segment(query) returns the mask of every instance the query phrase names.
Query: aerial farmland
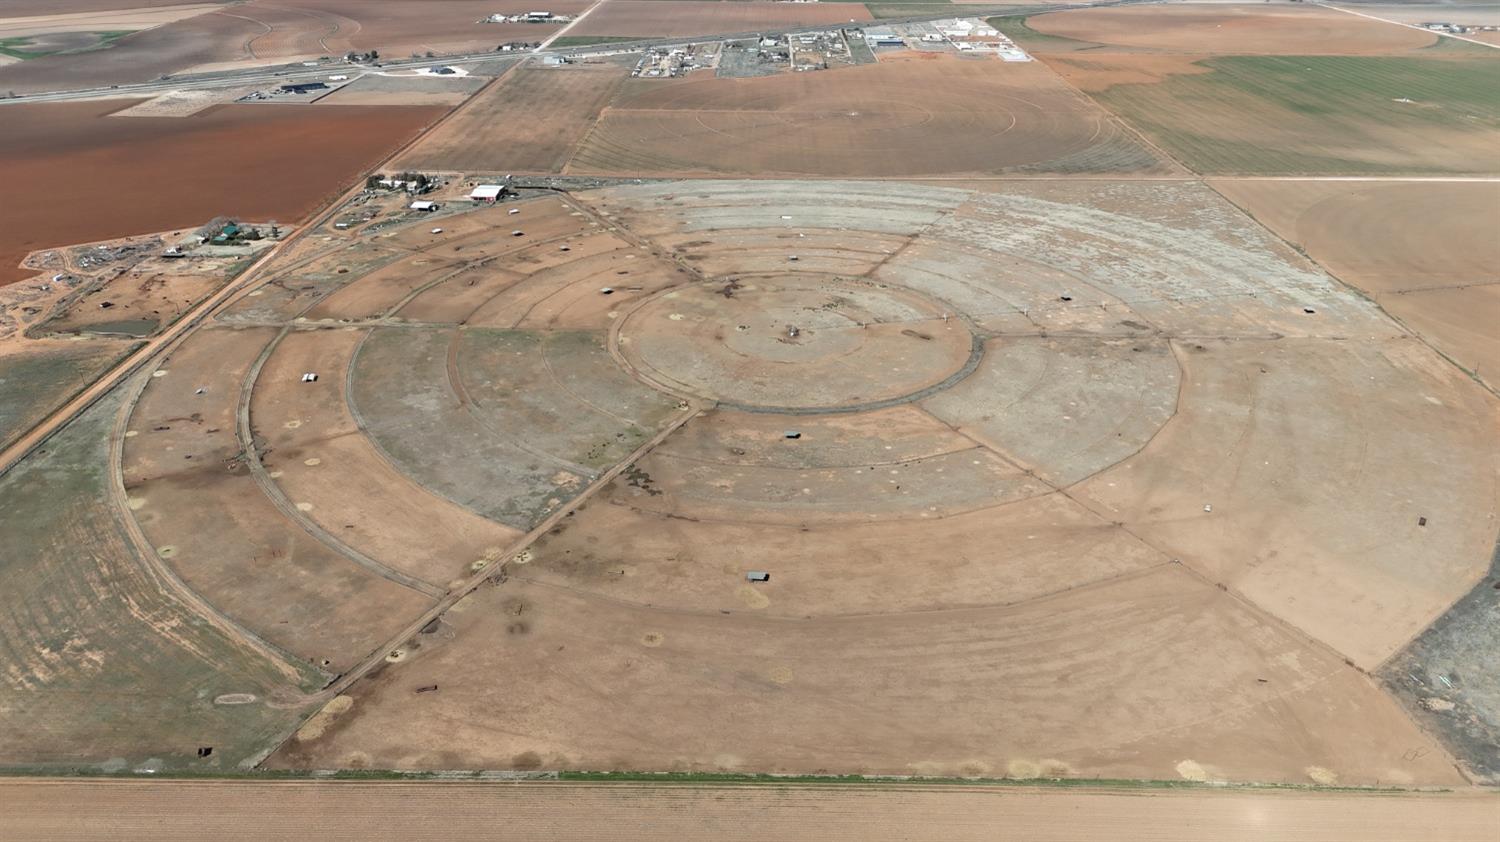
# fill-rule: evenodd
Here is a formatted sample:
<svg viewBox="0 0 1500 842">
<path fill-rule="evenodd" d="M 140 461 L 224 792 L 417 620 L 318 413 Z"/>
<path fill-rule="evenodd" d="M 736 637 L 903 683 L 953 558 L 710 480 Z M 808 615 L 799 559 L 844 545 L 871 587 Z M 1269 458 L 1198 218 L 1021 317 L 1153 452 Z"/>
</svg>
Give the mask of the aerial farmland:
<svg viewBox="0 0 1500 842">
<path fill-rule="evenodd" d="M 733 814 L 748 838 L 792 837 L 736 811 L 871 810 L 863 839 L 1003 826 L 1045 839 L 1067 830 L 1016 799 L 1102 798 L 1100 838 L 1133 838 L 1192 814 L 1227 837 L 1487 839 L 1500 818 L 1500 630 L 1500 338 L 1500 61 L 1480 15 L 1414 20 L 1383 5 L 803 3 L 607 0 L 538 9 L 472 0 L 183 4 L 93 0 L 0 11 L 0 168 L 15 197 L 0 213 L 0 761 L 22 838 L 171 832 L 91 808 L 52 814 L 35 786 L 96 806 L 132 784 L 167 816 L 253 836 L 257 801 L 279 791 L 351 811 L 381 787 L 458 828 L 505 790 L 521 828 L 599 835 L 601 820 L 701 835 Z M 289 808 L 276 820 L 309 832 L 322 821 Z"/>
</svg>

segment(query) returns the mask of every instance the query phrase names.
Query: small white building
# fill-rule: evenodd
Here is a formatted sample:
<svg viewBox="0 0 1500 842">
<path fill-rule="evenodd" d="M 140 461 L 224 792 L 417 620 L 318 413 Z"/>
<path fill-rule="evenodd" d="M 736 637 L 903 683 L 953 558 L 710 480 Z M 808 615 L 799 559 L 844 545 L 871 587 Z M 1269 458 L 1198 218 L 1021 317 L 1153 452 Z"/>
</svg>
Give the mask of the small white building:
<svg viewBox="0 0 1500 842">
<path fill-rule="evenodd" d="M 497 201 L 505 189 L 503 185 L 496 185 L 486 184 L 474 187 L 468 197 L 473 201 L 485 201 L 492 202 Z"/>
<path fill-rule="evenodd" d="M 412 202 L 409 206 L 409 209 L 426 212 L 435 211 L 438 207 L 437 203 L 430 201 L 420 200 Z"/>
</svg>

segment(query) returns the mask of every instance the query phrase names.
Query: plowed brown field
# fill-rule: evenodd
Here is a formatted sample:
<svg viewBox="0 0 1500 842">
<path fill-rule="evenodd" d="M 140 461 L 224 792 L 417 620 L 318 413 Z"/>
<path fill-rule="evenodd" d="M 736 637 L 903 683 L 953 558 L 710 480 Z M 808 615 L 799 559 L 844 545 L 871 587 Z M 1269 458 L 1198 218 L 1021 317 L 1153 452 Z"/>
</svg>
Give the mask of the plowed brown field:
<svg viewBox="0 0 1500 842">
<path fill-rule="evenodd" d="M 120 101 L 5 106 L 6 131 L 0 135 L 0 180 L 7 185 L 8 200 L 0 202 L 0 283 L 9 283 L 34 274 L 17 268 L 26 253 L 36 249 L 197 225 L 219 215 L 287 222 L 299 220 L 445 111 L 442 107 L 224 106 L 184 119 L 109 119 L 106 114 L 123 106 Z"/>
</svg>

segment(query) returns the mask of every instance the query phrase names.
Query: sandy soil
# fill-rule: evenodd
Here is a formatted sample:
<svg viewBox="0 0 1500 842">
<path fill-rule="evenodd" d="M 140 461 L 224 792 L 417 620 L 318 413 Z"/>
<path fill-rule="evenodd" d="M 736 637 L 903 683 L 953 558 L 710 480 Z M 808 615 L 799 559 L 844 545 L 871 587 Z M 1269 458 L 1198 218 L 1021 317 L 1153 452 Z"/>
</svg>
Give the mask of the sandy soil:
<svg viewBox="0 0 1500 842">
<path fill-rule="evenodd" d="M 1448 289 L 1429 289 L 1376 296 L 1382 307 L 1429 340 L 1442 352 L 1495 388 L 1500 389 L 1500 337 L 1493 328 L 1500 313 L 1500 285 L 1490 284 Z"/>
<path fill-rule="evenodd" d="M 877 176 L 1030 171 L 1160 171 L 1163 167 L 1098 108 L 1065 85 L 1043 65 L 964 60 L 927 53 L 852 68 L 750 79 L 688 78 L 674 81 L 630 80 L 568 164 L 568 173 L 730 173 Z"/>
<path fill-rule="evenodd" d="M 427 595 L 389 580 L 339 554 L 297 523 L 295 513 L 281 512 L 251 476 L 235 434 L 241 384 L 264 347 L 277 335 L 273 328 L 201 330 L 162 363 L 132 410 L 121 469 L 132 512 L 151 546 L 195 592 L 258 635 L 333 675 L 356 663 L 432 602 Z"/>
<path fill-rule="evenodd" d="M 352 357 L 365 333 L 339 330 L 294 332 L 281 339 L 261 372 L 251 398 L 251 423 L 264 434 L 269 449 L 262 460 L 279 487 L 311 519 L 351 547 L 440 589 L 469 574 L 474 563 L 496 555 L 520 537 L 519 531 L 502 527 L 427 491 L 399 473 L 361 433 L 342 391 Z M 319 381 L 302 384 L 301 375 L 309 370 L 319 373 Z M 358 496 L 343 493 L 351 483 L 367 490 Z"/>
<path fill-rule="evenodd" d="M 621 62 L 552 68 L 521 66 L 476 96 L 455 115 L 401 158 L 400 165 L 450 171 L 559 172 L 628 76 L 629 66 Z M 493 139 L 497 132 L 505 132 L 506 142 L 497 144 Z"/>
<path fill-rule="evenodd" d="M 1500 241 L 1488 235 L 1500 221 L 1500 183 L 1426 182 L 1389 183 L 1353 182 L 1210 180 L 1212 186 L 1279 235 L 1303 249 L 1342 280 L 1374 295 L 1430 288 L 1500 281 Z"/>
<path fill-rule="evenodd" d="M 177 7 L 185 4 L 178 0 L 70 0 L 67 4 L 70 14 L 93 13 L 113 13 L 123 10 L 136 10 Z M 53 0 L 7 0 L 5 7 L 6 17 L 18 17 L 52 15 L 57 14 L 57 3 Z M 216 0 L 217 4 L 221 5 L 229 0 Z"/>
<path fill-rule="evenodd" d="M 8 128 L 0 142 L 0 172 L 12 195 L 24 199 L 0 204 L 0 282 L 12 282 L 31 274 L 15 267 L 26 253 L 35 249 L 197 225 L 219 215 L 288 222 L 301 219 L 347 185 L 361 172 L 443 113 L 443 108 L 411 107 L 223 106 L 181 120 L 105 119 L 121 102 L 6 106 Z"/>
<path fill-rule="evenodd" d="M 1500 222 L 1500 185 L 1488 183 L 1364 183 L 1219 181 L 1212 185 L 1284 238 L 1302 248 L 1342 280 L 1362 290 L 1460 364 L 1493 385 L 1500 379 L 1500 338 L 1492 328 L 1500 315 L 1500 243 L 1490 234 Z"/>
<path fill-rule="evenodd" d="M 669 611 L 516 580 L 479 592 L 445 616 L 454 640 L 435 635 L 349 692 L 353 705 L 323 732 L 290 741 L 269 761 L 270 767 L 527 768 L 702 770 L 1004 776 L 1070 775 L 1170 779 L 1194 777 L 1310 782 L 1312 774 L 1353 783 L 1399 780 L 1458 784 L 1450 758 L 1369 681 L 1328 654 L 1255 617 L 1247 607 L 1175 565 L 1091 588 L 1015 606 L 798 619 L 761 617 L 760 602 L 778 597 L 722 576 L 722 587 L 746 589 L 746 599 L 731 612 Z M 498 711 L 491 681 L 508 688 Z M 579 692 L 581 680 L 608 692 Z M 420 723 L 447 722 L 440 735 Z M 1370 730 L 1337 727 L 1350 722 L 1368 723 Z"/>
<path fill-rule="evenodd" d="M 1041 33 L 1092 43 L 1135 48 L 1205 54 L 1292 55 L 1380 55 L 1407 52 L 1434 44 L 1436 35 L 1312 6 L 1212 4 L 1183 4 L 1074 10 L 1029 17 L 1025 25 Z M 1048 52 L 1045 42 L 1030 46 L 1037 52 Z"/>
<path fill-rule="evenodd" d="M 612 0 L 594 11 L 567 33 L 571 36 L 596 35 L 603 36 L 686 37 L 719 33 L 757 32 L 769 28 L 807 26 L 823 24 L 835 25 L 872 20 L 869 11 L 858 3 L 798 4 L 767 2 L 720 2 L 716 0 L 674 0 L 668 3 L 657 0 Z"/>
<path fill-rule="evenodd" d="M 760 182 L 633 185 L 583 196 L 621 236 L 671 246 L 683 263 L 732 273 L 742 286 L 690 284 L 623 304 L 608 338 L 627 364 L 657 328 L 637 319 L 678 312 L 709 360 L 715 324 L 740 353 L 797 379 L 803 348 L 756 342 L 764 316 L 840 313 L 858 305 L 898 322 L 901 308 L 862 298 L 786 256 L 790 241 L 845 245 L 845 271 L 944 300 L 965 329 L 989 337 L 974 374 L 900 406 L 832 416 L 719 410 L 690 420 L 509 563 L 506 580 L 462 600 L 430 634 L 418 636 L 270 761 L 274 767 L 621 768 L 1448 784 L 1459 780 L 1451 757 L 1365 675 L 1468 589 L 1486 566 L 1500 502 L 1491 447 L 1495 402 L 1368 303 L 1322 275 L 1202 185 L 1040 182 L 980 194 L 885 184 Z M 354 366 L 354 400 L 371 436 L 417 481 L 522 529 L 567 502 L 566 463 L 578 478 L 634 447 L 601 452 L 623 419 L 641 417 L 588 333 L 404 328 L 376 330 Z M 756 274 L 735 267 L 779 266 L 779 285 L 810 284 L 849 302 L 761 301 Z M 728 394 L 746 383 L 684 350 L 675 364 Z M 535 297 L 490 298 L 485 320 L 534 309 Z M 534 270 L 503 262 L 494 290 L 522 288 Z M 747 584 L 749 569 L 770 570 L 771 582 Z M 704 305 L 690 291 L 727 290 Z M 1408 476 L 1398 497 L 1382 479 Z M 869 342 L 922 342 L 904 334 Z M 509 688 L 497 710 L 495 681 Z"/>
<path fill-rule="evenodd" d="M 432 75 L 390 76 L 366 75 L 318 99 L 320 105 L 439 105 L 458 106 L 489 80 L 481 77 L 452 78 Z"/>
<path fill-rule="evenodd" d="M 490 838 L 498 823 L 520 837 L 565 840 L 619 839 L 822 840 L 836 839 L 891 840 L 927 837 L 955 840 L 993 840 L 997 831 L 1040 842 L 1106 838 L 1130 842 L 1197 842 L 1205 837 L 1230 842 L 1290 842 L 1312 838 L 1330 842 L 1352 842 L 1377 836 L 1390 842 L 1441 838 L 1455 842 L 1489 841 L 1498 812 L 1491 796 L 1472 794 L 1391 795 L 1251 792 L 1083 792 L 1017 788 L 861 787 L 855 788 L 528 784 L 410 783 L 355 783 L 12 781 L 0 785 L 18 839 L 109 836 L 123 841 L 246 837 L 251 827 L 262 838 L 320 837 L 332 840 L 406 840 L 430 833 L 436 825 L 455 839 Z"/>
<path fill-rule="evenodd" d="M 71 32 L 133 31 L 147 29 L 191 17 L 220 8 L 216 3 L 200 3 L 137 8 L 127 8 L 86 12 L 82 11 L 21 17 L 6 8 L 7 16 L 0 18 L 0 38 L 22 37 Z"/>
</svg>

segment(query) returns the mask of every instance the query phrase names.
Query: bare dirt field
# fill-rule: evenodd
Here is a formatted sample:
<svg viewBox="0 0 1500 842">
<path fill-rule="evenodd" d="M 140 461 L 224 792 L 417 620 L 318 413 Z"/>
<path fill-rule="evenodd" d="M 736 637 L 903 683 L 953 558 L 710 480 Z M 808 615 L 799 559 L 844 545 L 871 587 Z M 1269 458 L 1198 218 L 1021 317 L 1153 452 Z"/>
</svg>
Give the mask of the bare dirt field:
<svg viewBox="0 0 1500 842">
<path fill-rule="evenodd" d="M 872 20 L 869 11 L 862 5 L 854 3 L 796 4 L 744 0 L 740 2 L 712 0 L 611 0 L 590 14 L 568 32 L 569 36 L 687 37 L 719 33 L 757 32 L 765 29 L 826 24 L 837 25 Z"/>
<path fill-rule="evenodd" d="M 106 114 L 128 103 L 114 101 L 6 106 L 7 129 L 0 141 L 0 174 L 14 199 L 0 204 L 0 282 L 12 282 L 34 274 L 17 266 L 26 253 L 41 248 L 196 225 L 221 215 L 288 222 L 299 220 L 346 186 L 358 173 L 395 149 L 444 112 L 442 107 L 224 106 L 184 119 L 108 119 Z"/>
<path fill-rule="evenodd" d="M 1384 55 L 1404 53 L 1430 46 L 1438 40 L 1437 34 L 1383 23 L 1316 6 L 1281 6 L 1216 4 L 1180 4 L 1072 10 L 1028 17 L 1024 25 L 1043 35 L 1095 44 L 1193 54 L 1299 55 Z M 1050 52 L 1047 42 L 1027 45 L 1040 52 Z"/>
<path fill-rule="evenodd" d="M 1390 795 L 1339 793 L 1066 791 L 1024 788 L 890 786 L 841 788 L 822 786 L 725 787 L 706 784 L 666 787 L 643 784 L 469 783 L 4 781 L 0 795 L 11 808 L 9 820 L 18 840 L 97 837 L 158 842 L 204 838 L 300 838 L 313 835 L 332 840 L 405 840 L 421 836 L 439 824 L 456 840 L 491 838 L 498 824 L 520 838 L 649 840 L 714 838 L 728 841 L 862 839 L 876 841 L 921 838 L 993 841 L 997 833 L 1042 842 L 1105 838 L 1129 842 L 1197 842 L 1205 837 L 1231 842 L 1354 842 L 1374 838 L 1403 842 L 1440 838 L 1454 842 L 1484 842 L 1491 839 L 1497 809 L 1491 796 L 1471 794 Z"/>
<path fill-rule="evenodd" d="M 1372 296 L 1382 306 L 1467 369 L 1494 385 L 1500 377 L 1500 336 L 1492 327 L 1500 321 L 1500 244 L 1491 234 L 1500 218 L 1500 183 L 1379 183 L 1219 181 L 1212 186 L 1290 242 L 1295 243 L 1342 280 Z"/>
<path fill-rule="evenodd" d="M 629 67 L 627 63 L 612 62 L 554 68 L 527 66 L 517 68 L 472 99 L 454 117 L 407 152 L 397 165 L 449 171 L 559 172 L 628 76 Z M 504 142 L 495 142 L 503 131 Z"/>
<path fill-rule="evenodd" d="M 66 6 L 70 11 L 64 13 L 21 16 L 7 4 L 4 17 L 0 17 L 0 39 L 47 35 L 72 32 L 111 32 L 143 30 L 218 9 L 218 4 L 206 3 L 173 5 L 165 3 L 154 7 L 142 6 L 83 12 L 70 3 Z"/>
<path fill-rule="evenodd" d="M 395 76 L 367 75 L 339 87 L 334 92 L 318 99 L 319 105 L 435 105 L 458 106 L 489 80 L 474 76 L 454 78 L 428 74 Z"/>
<path fill-rule="evenodd" d="M 148 260 L 106 283 L 86 287 L 49 318 L 36 326 L 33 333 L 39 335 L 73 335 L 143 337 L 153 335 L 234 277 L 244 264 L 238 256 L 170 260 L 157 258 Z"/>
<path fill-rule="evenodd" d="M 438 54 L 490 50 L 507 41 L 539 41 L 559 27 L 552 25 L 482 23 L 491 14 L 513 14 L 530 10 L 518 0 L 502 0 L 496 4 L 482 0 L 425 0 L 419 3 L 371 2 L 364 0 L 296 0 L 290 3 L 254 1 L 219 12 L 253 23 L 260 31 L 243 42 L 239 56 L 226 60 L 228 65 L 244 65 L 374 50 L 393 58 L 432 51 Z M 564 0 L 548 7 L 552 12 L 577 14 L 589 5 L 583 0 Z M 210 66 L 224 67 L 225 61 Z"/>
<path fill-rule="evenodd" d="M 89 13 L 117 13 L 122 10 L 170 8 L 185 5 L 181 0 L 69 0 L 67 6 L 70 14 Z M 49 15 L 56 14 L 58 10 L 56 0 L 8 0 L 5 6 L 6 17 L 19 17 Z M 222 5 L 229 0 L 214 0 L 215 4 Z"/>
<path fill-rule="evenodd" d="M 1169 170 L 1112 119 L 1038 63 L 1015 64 L 996 61 L 969 61 L 928 53 L 838 70 L 741 79 L 694 77 L 670 81 L 630 80 L 611 104 L 568 165 L 568 173 L 695 173 L 799 174 L 827 176 L 880 176 L 1002 172 L 1160 172 Z"/>
<path fill-rule="evenodd" d="M 1201 185 L 1049 182 L 978 192 L 866 183 L 697 182 L 613 188 L 579 196 L 619 237 L 716 272 L 595 310 L 609 335 L 411 325 L 373 330 L 350 364 L 354 418 L 401 472 L 450 500 L 520 530 L 542 523 L 546 533 L 341 697 L 267 761 L 272 768 L 650 769 L 1456 785 L 1455 759 L 1367 676 L 1483 577 L 1496 527 L 1493 397 Z M 487 322 L 534 311 L 536 297 L 503 295 L 479 306 Z M 689 419 L 647 453 L 630 456 L 683 396 Z M 502 292 L 558 270 L 513 264 L 492 282 Z M 837 245 L 844 257 L 839 280 L 815 264 Z M 606 483 L 575 510 L 568 501 L 596 477 Z M 650 401 L 615 366 L 668 394 Z M 1393 499 L 1380 477 L 1417 476 Z M 746 583 L 751 569 L 770 570 L 770 582 Z M 520 204 L 525 218 L 557 200 Z M 872 388 L 851 374 L 886 372 Z"/>
</svg>

